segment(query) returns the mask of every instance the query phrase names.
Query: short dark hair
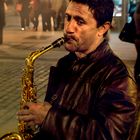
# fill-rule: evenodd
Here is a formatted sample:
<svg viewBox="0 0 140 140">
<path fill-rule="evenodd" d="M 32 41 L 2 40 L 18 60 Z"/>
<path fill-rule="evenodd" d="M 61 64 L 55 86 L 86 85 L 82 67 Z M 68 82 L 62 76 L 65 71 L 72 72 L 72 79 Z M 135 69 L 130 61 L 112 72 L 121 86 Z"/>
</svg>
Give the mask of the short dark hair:
<svg viewBox="0 0 140 140">
<path fill-rule="evenodd" d="M 97 23 L 97 25 L 98 27 L 102 25 L 106 22 L 107 22 L 107 21 L 111 23 L 112 21 L 114 8 L 114 4 L 113 0 L 69 0 L 71 3 L 71 1 L 87 5 L 91 11 L 91 14 L 92 12 L 94 18 L 96 19 Z"/>
</svg>

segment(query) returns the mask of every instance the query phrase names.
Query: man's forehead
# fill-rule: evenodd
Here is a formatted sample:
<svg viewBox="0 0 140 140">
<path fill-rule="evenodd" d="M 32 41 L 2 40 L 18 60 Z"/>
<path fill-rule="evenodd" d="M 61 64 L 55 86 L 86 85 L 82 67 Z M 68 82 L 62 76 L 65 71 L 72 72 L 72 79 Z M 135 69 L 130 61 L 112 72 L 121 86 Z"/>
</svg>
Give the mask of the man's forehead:
<svg viewBox="0 0 140 140">
<path fill-rule="evenodd" d="M 68 5 L 67 10 L 66 8 L 66 13 L 70 13 L 73 14 L 71 13 L 76 14 L 83 16 L 81 15 L 92 15 L 90 9 L 89 11 L 89 7 L 86 5 L 79 3 L 74 2 L 70 2 Z"/>
</svg>

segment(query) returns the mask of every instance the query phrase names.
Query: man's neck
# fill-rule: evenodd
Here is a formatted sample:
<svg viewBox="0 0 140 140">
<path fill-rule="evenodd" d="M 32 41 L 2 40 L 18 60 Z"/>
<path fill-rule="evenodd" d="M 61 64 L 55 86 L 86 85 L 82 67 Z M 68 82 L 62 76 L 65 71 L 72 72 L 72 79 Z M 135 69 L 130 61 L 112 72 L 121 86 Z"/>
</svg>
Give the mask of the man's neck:
<svg viewBox="0 0 140 140">
<path fill-rule="evenodd" d="M 90 53 L 96 50 L 101 43 L 103 42 L 104 38 L 102 38 L 102 39 L 94 44 L 92 48 L 91 46 L 91 49 L 83 52 L 75 52 L 76 55 L 78 59 L 80 59 L 84 57 Z"/>
</svg>

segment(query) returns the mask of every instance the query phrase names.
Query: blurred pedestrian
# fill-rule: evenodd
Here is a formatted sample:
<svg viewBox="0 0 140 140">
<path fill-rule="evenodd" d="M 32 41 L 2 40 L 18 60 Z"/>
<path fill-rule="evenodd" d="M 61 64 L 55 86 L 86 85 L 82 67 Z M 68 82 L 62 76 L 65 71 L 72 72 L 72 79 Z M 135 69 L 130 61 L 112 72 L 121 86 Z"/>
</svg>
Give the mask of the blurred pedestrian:
<svg viewBox="0 0 140 140">
<path fill-rule="evenodd" d="M 42 30 L 44 31 L 48 31 L 46 30 L 51 31 L 51 18 L 52 14 L 51 5 L 51 0 L 40 0 L 41 13 L 42 21 Z"/>
<path fill-rule="evenodd" d="M 140 138 L 140 101 L 139 103 L 140 99 L 140 93 L 139 95 L 140 91 L 140 2 L 138 2 L 136 8 L 136 9 L 133 16 L 134 18 L 136 30 L 135 41 L 134 41 L 137 53 L 136 61 L 134 67 L 134 76 L 137 84 L 138 92 L 138 98 L 137 96 L 138 104 L 137 114 L 136 117 L 137 115 L 137 120 L 134 126 L 132 135 L 131 136 L 129 139 L 130 140 L 139 140 Z"/>
<path fill-rule="evenodd" d="M 136 0 L 130 0 L 129 5 L 129 11 L 128 12 L 130 17 L 133 17 L 133 15 L 136 9 Z"/>
<path fill-rule="evenodd" d="M 30 20 L 33 24 L 33 30 L 36 31 L 38 30 L 39 20 L 40 10 L 41 12 L 40 5 L 40 0 L 32 0 L 30 1 L 31 7 L 30 16 Z"/>
<path fill-rule="evenodd" d="M 20 13 L 21 23 L 21 30 L 25 30 L 25 28 L 29 28 L 29 15 L 31 7 L 30 5 L 30 1 L 28 0 L 18 0 L 18 3 L 22 4 L 22 8 L 20 12 L 18 13 Z"/>
<path fill-rule="evenodd" d="M 140 90 L 140 1 L 137 5 L 137 6 L 136 10 L 134 14 L 134 18 L 136 29 L 136 30 L 135 45 L 137 53 L 137 56 L 134 68 L 134 76 L 136 81 L 139 88 Z"/>
<path fill-rule="evenodd" d="M 4 43 L 3 42 L 3 29 L 5 25 L 5 13 L 4 4 L 5 0 L 0 0 L 0 44 Z"/>
<path fill-rule="evenodd" d="M 63 29 L 64 21 L 64 16 L 66 8 L 66 0 L 52 0 L 52 8 L 51 8 L 54 14 L 53 19 L 54 17 L 54 26 L 55 30 L 62 30 Z"/>
</svg>

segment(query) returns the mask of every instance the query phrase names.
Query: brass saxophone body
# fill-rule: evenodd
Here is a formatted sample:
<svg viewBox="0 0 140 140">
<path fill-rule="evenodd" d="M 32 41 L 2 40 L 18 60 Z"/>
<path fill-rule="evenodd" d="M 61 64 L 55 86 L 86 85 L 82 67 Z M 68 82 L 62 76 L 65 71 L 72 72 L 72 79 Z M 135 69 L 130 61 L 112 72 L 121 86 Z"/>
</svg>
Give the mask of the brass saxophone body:
<svg viewBox="0 0 140 140">
<path fill-rule="evenodd" d="M 37 58 L 46 52 L 54 48 L 60 47 L 60 46 L 64 44 L 64 37 L 61 37 L 48 46 L 37 50 L 31 53 L 25 60 L 25 67 L 23 73 L 22 80 L 22 84 L 23 90 L 21 94 L 20 109 L 24 108 L 23 107 L 23 104 L 27 102 L 37 102 L 37 97 L 36 88 L 34 84 L 34 78 L 33 80 L 34 70 L 34 63 Z M 18 132 L 11 132 L 7 134 L 6 134 L 0 138 L 0 140 L 31 140 L 34 135 L 35 134 L 37 130 L 35 126 L 31 127 L 28 126 L 28 124 L 22 121 L 19 121 L 18 124 Z"/>
</svg>

